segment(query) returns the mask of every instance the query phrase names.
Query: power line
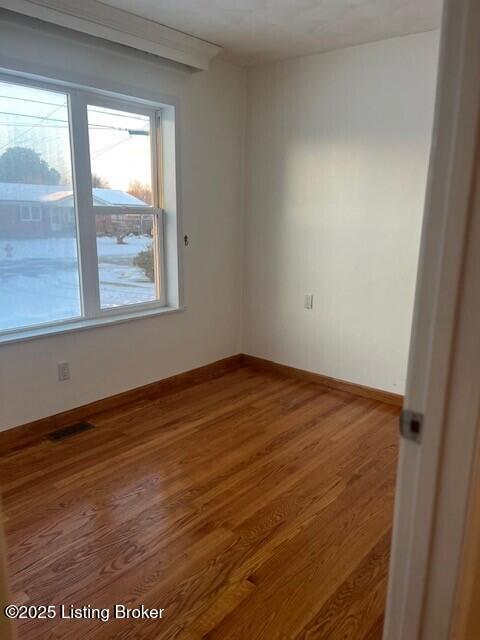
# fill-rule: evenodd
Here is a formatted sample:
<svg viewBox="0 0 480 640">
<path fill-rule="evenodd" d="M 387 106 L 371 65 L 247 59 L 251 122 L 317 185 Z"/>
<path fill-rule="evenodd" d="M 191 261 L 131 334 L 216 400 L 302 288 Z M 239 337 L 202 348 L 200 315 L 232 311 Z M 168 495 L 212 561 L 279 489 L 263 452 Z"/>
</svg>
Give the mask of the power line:
<svg viewBox="0 0 480 640">
<path fill-rule="evenodd" d="M 104 115 L 111 115 L 114 117 L 119 117 L 135 119 L 144 121 L 149 118 L 138 114 L 134 114 L 127 112 L 123 112 L 115 110 L 108 110 L 96 109 L 91 105 L 87 105 L 88 111 L 94 113 L 98 113 Z M 19 101 L 45 105 L 50 106 L 55 106 L 58 104 L 44 101 L 12 96 L 0 95 L 0 98 L 15 100 Z M 64 102 L 62 106 L 67 106 Z"/>
<path fill-rule="evenodd" d="M 106 126 L 98 125 L 92 125 L 88 128 L 91 130 L 106 131 L 114 130 L 123 131 L 141 131 L 142 134 L 149 135 L 148 131 L 139 130 L 123 128 L 115 128 Z M 9 126 L 17 128 L 20 127 L 32 127 L 31 123 L 25 123 L 6 121 L 8 122 L 0 122 L 0 126 Z M 68 130 L 70 126 L 58 124 L 56 125 L 42 125 L 40 129 L 57 129 Z"/>
<path fill-rule="evenodd" d="M 65 124 L 69 124 L 69 120 L 67 119 L 50 118 L 49 116 L 41 116 L 29 114 L 24 114 L 16 112 L 8 111 L 0 111 L 0 115 L 17 116 L 23 118 L 30 118 L 39 119 L 43 121 L 47 120 L 51 122 L 55 122 Z M 124 127 L 115 127 L 111 125 L 106 125 L 98 123 L 89 124 L 89 128 L 95 127 L 98 128 L 114 129 L 123 130 L 128 130 Z M 65 105 L 60 105 L 56 110 Z"/>
<path fill-rule="evenodd" d="M 27 102 L 37 104 L 41 104 L 49 106 L 58 106 L 58 102 L 54 102 L 54 103 L 41 100 L 37 100 L 30 98 L 21 97 L 5 95 L 0 95 L 0 98 L 20 101 L 23 102 Z M 66 106 L 65 100 L 62 104 L 62 106 Z"/>
<path fill-rule="evenodd" d="M 137 129 L 125 127 L 117 127 L 110 125 L 95 124 L 89 125 L 89 129 L 115 131 L 128 131 L 132 135 L 150 135 L 149 129 Z M 0 111 L 0 115 L 14 116 L 39 119 L 41 122 L 45 121 L 66 124 L 68 129 L 69 121 L 67 120 L 48 117 L 52 114 L 45 116 L 38 116 L 34 115 Z M 10 126 L 30 126 L 30 123 L 14 123 Z M 62 104 L 55 109 L 53 113 L 63 106 Z M 37 126 L 41 123 L 37 123 L 32 128 Z"/>
<path fill-rule="evenodd" d="M 108 151 L 116 147 L 125 142 L 130 138 L 128 137 L 102 149 L 91 156 L 91 159 L 94 160 Z"/>
<path fill-rule="evenodd" d="M 41 116 L 28 114 L 24 114 L 15 112 L 4 111 L 0 111 L 0 115 L 15 116 L 23 117 L 28 118 L 33 118 L 42 120 L 42 121 L 47 119 L 52 122 L 57 122 L 66 123 L 69 121 L 62 119 L 50 118 L 49 116 L 57 111 L 66 105 L 58 105 L 55 110 L 45 116 Z"/>
<path fill-rule="evenodd" d="M 65 105 L 61 105 L 59 106 L 58 106 L 46 116 L 39 122 L 35 124 L 29 129 L 25 132 L 23 138 L 25 137 L 25 134 L 27 134 L 34 129 L 34 128 L 39 126 L 43 120 L 50 118 L 53 114 L 55 114 L 58 110 L 64 106 Z M 4 149 L 9 146 L 9 142 L 1 147 L 0 148 L 0 153 Z M 17 143 L 18 145 L 18 140 Z"/>
<path fill-rule="evenodd" d="M 4 122 L 0 122 L 0 126 L 9 126 L 17 128 L 22 127 L 32 127 L 31 123 L 18 123 Z M 60 125 L 44 125 L 40 128 L 45 129 L 60 129 L 64 130 L 68 129 L 68 127 Z"/>
<path fill-rule="evenodd" d="M 98 151 L 91 156 L 92 161 L 110 150 L 129 140 L 131 135 L 137 135 L 137 132 L 134 130 L 122 129 L 122 131 L 128 131 L 129 135 L 121 140 L 114 143 Z M 43 141 L 44 143 L 51 142 L 56 139 L 57 136 L 55 136 Z M 52 126 L 49 127 L 48 125 L 41 129 L 45 128 L 60 129 L 64 127 Z M 148 136 L 148 132 L 139 131 L 138 133 L 143 134 L 141 135 L 147 134 Z M 32 129 L 39 125 L 33 125 Z M 5 146 L 0 148 L 1 152 Z M 9 144 L 5 145 L 9 147 Z"/>
</svg>

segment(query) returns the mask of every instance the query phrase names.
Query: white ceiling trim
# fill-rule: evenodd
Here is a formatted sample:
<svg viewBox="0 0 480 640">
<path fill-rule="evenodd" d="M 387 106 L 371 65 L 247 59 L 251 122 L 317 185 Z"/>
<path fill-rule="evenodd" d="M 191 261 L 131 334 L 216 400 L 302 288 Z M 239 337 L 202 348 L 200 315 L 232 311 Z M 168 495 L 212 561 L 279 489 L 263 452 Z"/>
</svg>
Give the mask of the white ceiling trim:
<svg viewBox="0 0 480 640">
<path fill-rule="evenodd" d="M 207 69 L 211 59 L 221 51 L 221 47 L 127 12 L 104 4 L 95 0 L 0 0 L 1 7 L 55 24 L 131 47 L 202 70 Z"/>
</svg>

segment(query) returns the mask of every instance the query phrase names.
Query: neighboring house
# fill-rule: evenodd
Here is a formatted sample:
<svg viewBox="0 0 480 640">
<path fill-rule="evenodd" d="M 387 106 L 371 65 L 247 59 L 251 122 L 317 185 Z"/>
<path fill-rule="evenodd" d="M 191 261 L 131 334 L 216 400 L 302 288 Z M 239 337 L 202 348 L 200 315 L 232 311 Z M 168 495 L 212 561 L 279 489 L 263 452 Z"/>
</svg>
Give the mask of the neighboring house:
<svg viewBox="0 0 480 640">
<path fill-rule="evenodd" d="M 75 234 L 75 216 L 72 190 L 62 186 L 7 183 L 0 183 L 0 239 L 34 237 L 43 237 L 55 235 L 66 236 Z M 150 214 L 140 215 L 131 214 L 127 216 L 120 214 L 113 214 L 109 216 L 97 216 L 97 231 L 104 234 L 151 233 L 152 227 L 152 218 Z M 148 206 L 145 202 L 121 190 L 98 188 L 93 188 L 93 205 L 104 206 L 121 206 L 128 207 Z"/>
</svg>

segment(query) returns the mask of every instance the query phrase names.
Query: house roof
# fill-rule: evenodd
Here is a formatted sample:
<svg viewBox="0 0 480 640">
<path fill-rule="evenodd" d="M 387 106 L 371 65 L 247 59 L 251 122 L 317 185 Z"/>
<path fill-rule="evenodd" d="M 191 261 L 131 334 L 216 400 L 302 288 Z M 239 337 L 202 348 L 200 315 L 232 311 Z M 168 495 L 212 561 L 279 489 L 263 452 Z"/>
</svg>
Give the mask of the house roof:
<svg viewBox="0 0 480 640">
<path fill-rule="evenodd" d="M 48 185 L 7 183 L 0 183 L 0 202 L 33 203 L 41 204 L 58 203 L 73 196 L 73 191 L 63 186 Z M 94 203 L 98 205 L 111 206 L 146 206 L 145 202 L 126 192 L 114 189 L 98 188 L 93 188 L 93 195 Z"/>
<path fill-rule="evenodd" d="M 126 192 L 120 190 L 101 188 L 93 188 L 93 197 L 97 204 L 112 205 L 135 206 L 149 206 L 144 201 Z"/>
</svg>

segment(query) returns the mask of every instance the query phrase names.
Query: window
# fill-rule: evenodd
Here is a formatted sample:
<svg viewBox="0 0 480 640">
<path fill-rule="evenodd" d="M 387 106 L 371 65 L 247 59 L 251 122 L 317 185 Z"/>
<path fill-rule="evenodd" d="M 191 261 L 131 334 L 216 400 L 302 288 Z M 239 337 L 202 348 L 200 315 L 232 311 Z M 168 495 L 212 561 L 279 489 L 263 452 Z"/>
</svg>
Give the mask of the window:
<svg viewBox="0 0 480 640">
<path fill-rule="evenodd" d="M 152 191 L 151 132 L 151 122 L 149 116 L 90 105 L 88 105 L 88 115 L 90 159 L 94 205 L 99 205 L 103 197 L 107 198 L 108 203 L 117 202 L 126 206 L 151 206 L 153 202 Z M 132 198 L 125 198 L 125 190 Z"/>
<path fill-rule="evenodd" d="M 160 207 L 161 179 L 158 160 L 162 107 L 146 107 L 131 101 L 108 98 L 78 90 L 0 79 L 0 326 L 0 335 L 26 329 L 86 321 L 101 321 L 118 315 L 146 313 L 167 305 L 165 267 L 164 211 Z"/>
<path fill-rule="evenodd" d="M 97 240 L 100 304 L 103 309 L 125 305 L 152 302 L 161 296 L 158 260 L 158 243 L 154 242 L 157 220 L 153 214 L 145 215 L 138 211 L 151 208 L 153 203 L 153 191 L 151 131 L 154 124 L 149 116 L 95 105 L 88 105 L 88 119 L 90 162 L 92 182 L 92 198 L 95 211 Z"/>
<path fill-rule="evenodd" d="M 23 222 L 41 222 L 42 218 L 42 210 L 40 207 L 36 207 L 22 206 L 20 209 L 20 220 Z"/>
<path fill-rule="evenodd" d="M 0 222 L 0 332 L 38 324 L 54 322 L 81 317 L 82 311 L 79 266 L 77 247 L 77 230 L 75 221 L 62 237 L 54 236 L 49 228 L 39 224 L 41 216 L 39 203 L 59 192 L 72 191 L 72 171 L 68 96 L 65 92 L 51 91 L 0 81 L 0 108 L 2 125 L 0 129 L 0 200 L 2 204 Z"/>
</svg>

